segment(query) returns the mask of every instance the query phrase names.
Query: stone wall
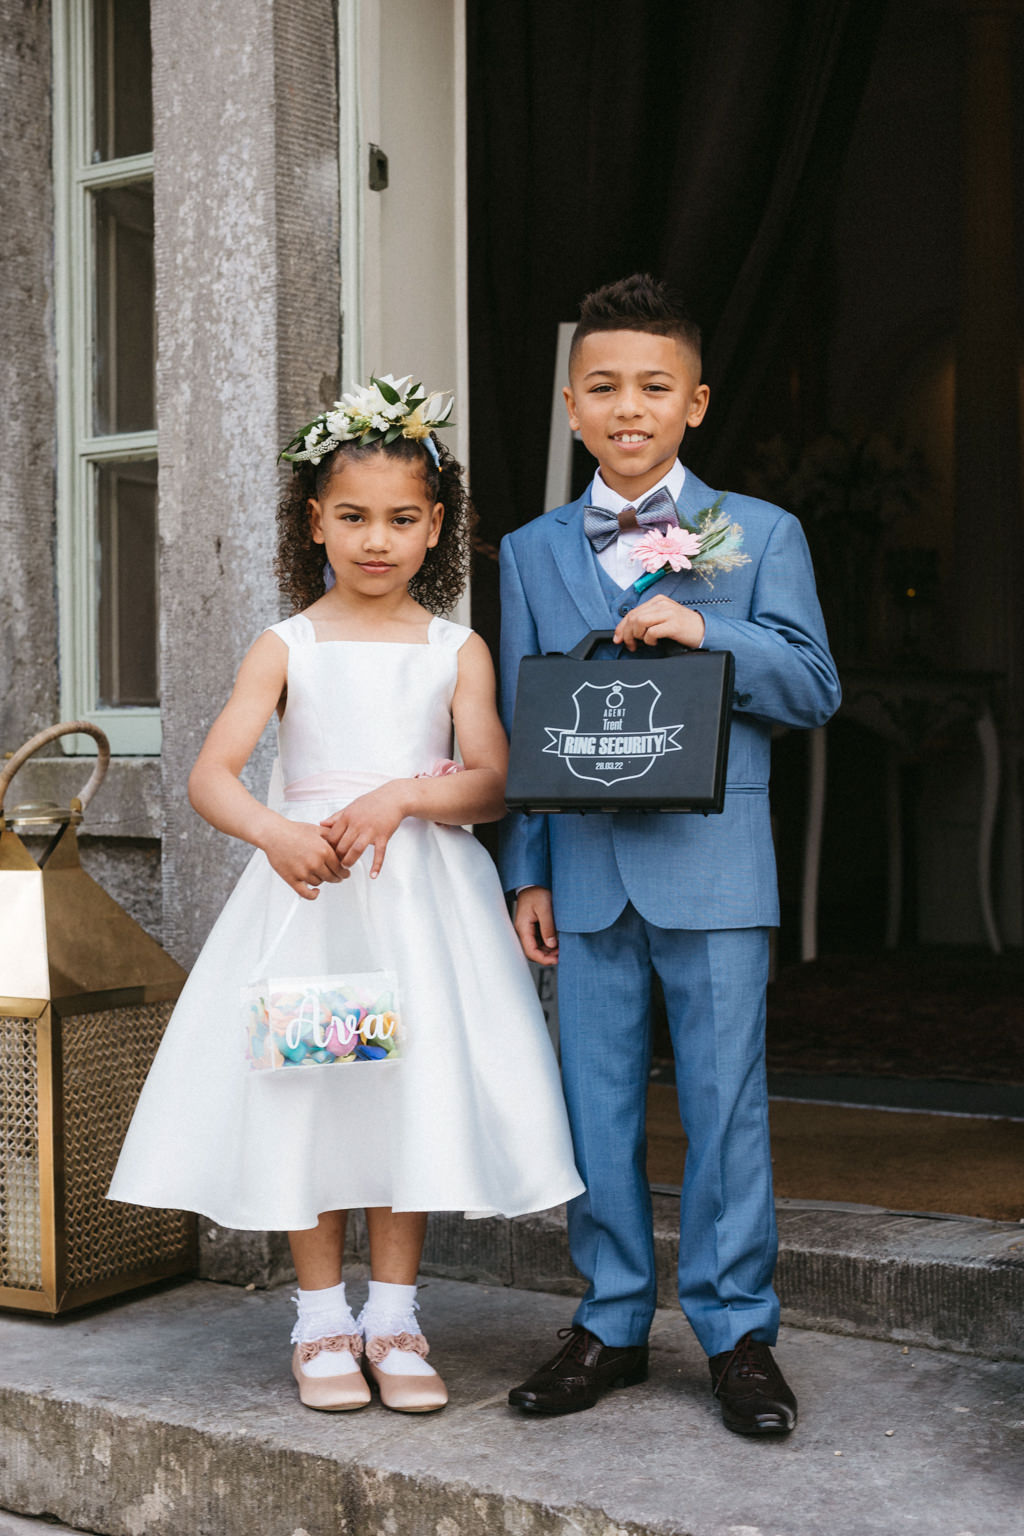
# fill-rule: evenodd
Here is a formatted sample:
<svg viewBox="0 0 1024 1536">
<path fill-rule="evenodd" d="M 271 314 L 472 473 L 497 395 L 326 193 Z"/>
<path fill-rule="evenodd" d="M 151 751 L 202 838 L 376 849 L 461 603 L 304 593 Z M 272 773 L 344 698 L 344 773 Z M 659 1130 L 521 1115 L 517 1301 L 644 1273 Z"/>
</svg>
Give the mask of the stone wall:
<svg viewBox="0 0 1024 1536">
<path fill-rule="evenodd" d="M 0 417 L 4 425 L 0 472 L 0 610 L 0 753 L 14 750 L 24 739 L 57 719 L 57 624 L 54 567 L 56 434 L 53 311 L 53 207 L 51 173 L 51 41 L 49 4 L 0 0 L 0 98 L 5 103 L 4 172 L 0 180 L 0 328 Z"/>
<path fill-rule="evenodd" d="M 275 464 L 276 450 L 320 400 L 333 398 L 338 372 L 340 280 L 339 276 L 336 51 L 333 9 L 327 0 L 302 0 L 285 8 L 264 0 L 155 0 L 153 10 L 157 297 L 159 333 L 157 396 L 160 440 L 163 839 L 164 941 L 181 963 L 190 965 L 246 859 L 247 849 L 210 831 L 187 806 L 185 781 L 206 732 L 230 691 L 239 663 L 255 637 L 282 612 L 273 576 L 274 514 L 281 478 Z M 272 753 L 269 733 L 246 772 L 253 792 L 264 795 Z"/>
</svg>

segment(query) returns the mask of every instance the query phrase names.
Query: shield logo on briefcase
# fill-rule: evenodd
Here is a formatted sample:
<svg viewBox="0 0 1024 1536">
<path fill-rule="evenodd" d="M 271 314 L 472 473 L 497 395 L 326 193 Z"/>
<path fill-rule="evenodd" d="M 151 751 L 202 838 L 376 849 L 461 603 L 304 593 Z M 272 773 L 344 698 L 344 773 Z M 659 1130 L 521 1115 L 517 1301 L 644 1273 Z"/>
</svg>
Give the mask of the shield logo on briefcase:
<svg viewBox="0 0 1024 1536">
<path fill-rule="evenodd" d="M 577 778 L 593 780 L 608 785 L 642 777 L 665 752 L 682 750 L 677 738 L 683 724 L 655 724 L 654 714 L 663 692 L 651 678 L 631 685 L 616 678 L 609 683 L 582 682 L 573 694 L 577 718 L 569 728 L 544 727 L 551 741 L 542 750 L 563 757 L 571 773 Z"/>
</svg>

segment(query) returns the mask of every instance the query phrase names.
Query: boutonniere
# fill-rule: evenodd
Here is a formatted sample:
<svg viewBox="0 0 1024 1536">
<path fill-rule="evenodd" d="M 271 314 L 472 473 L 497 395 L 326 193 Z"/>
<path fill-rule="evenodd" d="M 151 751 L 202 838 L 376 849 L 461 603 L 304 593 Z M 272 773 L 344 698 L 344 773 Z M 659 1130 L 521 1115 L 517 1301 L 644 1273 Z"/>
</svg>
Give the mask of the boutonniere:
<svg viewBox="0 0 1024 1536">
<path fill-rule="evenodd" d="M 722 492 L 712 505 L 696 513 L 696 527 L 686 522 L 677 512 L 680 527 L 661 530 L 653 527 L 638 543 L 629 557 L 643 565 L 645 573 L 633 585 L 638 595 L 670 572 L 693 569 L 709 586 L 713 586 L 713 576 L 749 563 L 751 557 L 742 550 L 743 531 L 721 508 L 727 493 Z"/>
</svg>

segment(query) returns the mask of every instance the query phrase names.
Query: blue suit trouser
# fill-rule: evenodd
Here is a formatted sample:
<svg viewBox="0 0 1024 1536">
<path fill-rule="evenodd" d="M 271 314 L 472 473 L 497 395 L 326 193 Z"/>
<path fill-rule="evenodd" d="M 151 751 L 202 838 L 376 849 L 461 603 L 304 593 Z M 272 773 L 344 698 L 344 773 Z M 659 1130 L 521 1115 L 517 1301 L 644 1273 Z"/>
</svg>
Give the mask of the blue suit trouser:
<svg viewBox="0 0 1024 1536">
<path fill-rule="evenodd" d="M 650 993 L 652 969 L 662 981 L 674 1054 L 679 1108 L 688 1143 L 681 1201 L 678 1293 L 681 1306 L 708 1356 L 732 1348 L 746 1332 L 774 1345 L 780 1307 L 772 1285 L 777 1243 L 771 1171 L 764 1041 L 769 940 L 767 928 L 698 931 L 657 928 L 628 905 L 610 928 L 594 933 L 561 932 L 558 989 L 563 1080 L 579 1171 L 588 1189 L 567 1207 L 572 1258 L 589 1285 L 574 1318 L 611 1347 L 638 1344 L 647 1338 L 657 1300 L 651 1199 L 646 1170 L 646 1103 L 651 1057 Z"/>
</svg>

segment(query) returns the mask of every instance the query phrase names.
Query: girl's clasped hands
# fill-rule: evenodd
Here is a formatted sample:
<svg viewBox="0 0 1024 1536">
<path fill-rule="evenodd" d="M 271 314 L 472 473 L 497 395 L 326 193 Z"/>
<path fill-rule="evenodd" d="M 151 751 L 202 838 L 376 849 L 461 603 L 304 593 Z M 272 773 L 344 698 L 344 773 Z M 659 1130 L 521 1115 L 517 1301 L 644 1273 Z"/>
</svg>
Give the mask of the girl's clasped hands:
<svg viewBox="0 0 1024 1536">
<path fill-rule="evenodd" d="M 272 868 L 298 895 L 308 900 L 315 900 L 322 884 L 335 884 L 349 877 L 351 868 L 370 846 L 375 853 L 369 872 L 370 878 L 376 878 L 382 868 L 388 844 L 396 829 L 412 811 L 402 787 L 408 788 L 408 781 L 394 780 L 359 797 L 317 826 L 307 823 L 290 821 L 282 817 L 263 835 L 262 846 Z"/>
<path fill-rule="evenodd" d="M 308 823 L 291 821 L 279 816 L 263 835 L 262 846 L 271 867 L 299 896 L 309 900 L 316 899 L 321 884 L 339 882 L 348 877 L 349 871 L 342 863 L 327 837 L 319 828 Z"/>
<path fill-rule="evenodd" d="M 341 867 L 341 878 L 345 877 L 367 848 L 372 846 L 375 851 L 368 876 L 374 880 L 381 870 L 390 838 L 404 819 L 413 812 L 407 790 L 412 781 L 397 779 L 360 796 L 320 824 L 320 831 Z"/>
</svg>

